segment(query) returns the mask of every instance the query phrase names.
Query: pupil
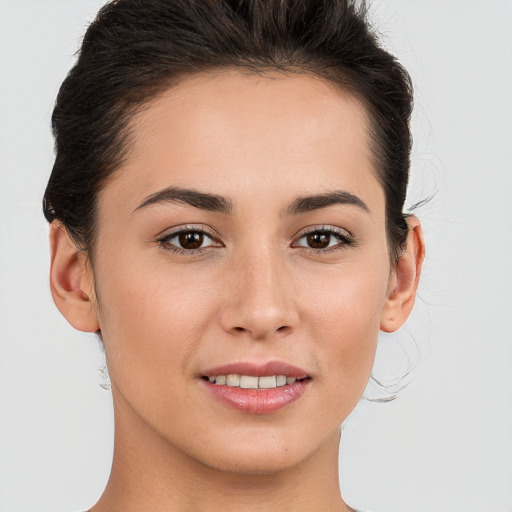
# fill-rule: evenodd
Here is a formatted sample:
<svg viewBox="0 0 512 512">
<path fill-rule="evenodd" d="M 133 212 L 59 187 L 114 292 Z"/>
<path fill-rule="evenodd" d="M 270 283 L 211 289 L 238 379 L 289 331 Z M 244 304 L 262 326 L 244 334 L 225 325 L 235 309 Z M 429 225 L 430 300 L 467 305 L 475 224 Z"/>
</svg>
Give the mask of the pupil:
<svg viewBox="0 0 512 512">
<path fill-rule="evenodd" d="M 322 233 L 312 233 L 307 236 L 309 246 L 312 248 L 322 249 L 328 247 L 330 240 L 330 234 Z"/>
<path fill-rule="evenodd" d="M 186 249 L 196 249 L 202 246 L 203 241 L 203 237 L 202 233 L 196 232 L 187 232 L 179 234 L 179 241 L 181 246 Z"/>
</svg>

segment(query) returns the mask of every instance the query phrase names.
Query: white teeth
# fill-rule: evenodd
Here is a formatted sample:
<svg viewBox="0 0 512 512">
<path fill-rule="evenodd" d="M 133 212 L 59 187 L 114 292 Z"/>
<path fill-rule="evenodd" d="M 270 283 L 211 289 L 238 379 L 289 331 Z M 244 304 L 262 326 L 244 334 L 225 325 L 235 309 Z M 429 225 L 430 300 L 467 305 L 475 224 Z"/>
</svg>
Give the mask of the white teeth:
<svg viewBox="0 0 512 512">
<path fill-rule="evenodd" d="M 259 378 L 254 376 L 247 376 L 243 375 L 245 376 L 240 376 L 240 381 L 239 383 L 241 388 L 248 389 L 258 389 L 258 384 Z"/>
<path fill-rule="evenodd" d="M 260 377 L 258 383 L 258 387 L 264 389 L 269 389 L 274 388 L 277 386 L 276 377 L 274 376 L 262 376 L 264 377 Z"/>
<path fill-rule="evenodd" d="M 232 387 L 239 387 L 245 389 L 271 389 L 295 383 L 297 379 L 294 377 L 288 377 L 284 375 L 271 375 L 259 377 L 233 374 L 227 375 L 209 376 L 208 381 L 217 385 L 226 385 Z"/>
<path fill-rule="evenodd" d="M 284 375 L 278 375 L 276 378 L 276 384 L 277 386 L 281 386 L 286 385 L 286 376 Z"/>
<path fill-rule="evenodd" d="M 241 384 L 241 377 L 235 374 L 231 374 L 226 376 L 226 385 L 233 387 L 239 387 Z"/>
</svg>

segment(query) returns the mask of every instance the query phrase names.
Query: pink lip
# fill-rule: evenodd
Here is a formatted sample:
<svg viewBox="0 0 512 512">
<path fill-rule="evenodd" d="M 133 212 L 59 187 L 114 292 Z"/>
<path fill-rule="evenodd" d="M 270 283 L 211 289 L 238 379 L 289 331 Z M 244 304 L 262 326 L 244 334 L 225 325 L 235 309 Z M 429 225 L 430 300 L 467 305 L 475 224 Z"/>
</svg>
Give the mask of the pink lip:
<svg viewBox="0 0 512 512">
<path fill-rule="evenodd" d="M 233 374 L 254 376 L 277 375 L 284 375 L 306 380 L 298 380 L 293 384 L 270 389 L 246 389 L 214 384 L 205 379 L 201 379 L 201 382 L 212 396 L 223 404 L 240 411 L 251 414 L 272 414 L 291 404 L 303 395 L 311 381 L 308 377 L 307 372 L 290 364 L 278 361 L 272 361 L 264 364 L 259 364 L 244 362 L 223 365 L 206 371 L 201 377 Z"/>
<path fill-rule="evenodd" d="M 222 365 L 205 371 L 201 376 L 212 376 L 233 374 L 253 376 L 278 375 L 284 375 L 301 379 L 308 377 L 308 372 L 290 364 L 280 361 L 275 360 L 264 363 L 239 362 Z"/>
</svg>

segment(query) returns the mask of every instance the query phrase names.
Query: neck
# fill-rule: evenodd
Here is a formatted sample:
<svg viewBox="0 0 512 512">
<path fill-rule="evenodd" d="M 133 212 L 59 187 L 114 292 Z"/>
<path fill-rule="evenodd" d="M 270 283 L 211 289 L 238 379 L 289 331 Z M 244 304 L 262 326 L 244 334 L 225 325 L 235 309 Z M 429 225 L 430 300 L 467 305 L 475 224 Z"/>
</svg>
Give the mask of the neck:
<svg viewBox="0 0 512 512">
<path fill-rule="evenodd" d="M 116 407 L 114 457 L 111 475 L 103 495 L 90 512 L 111 512 L 119 509 L 125 512 L 139 512 L 145 510 L 156 512 L 218 512 L 228 510 L 247 512 L 271 510 L 302 512 L 314 510 L 318 512 L 329 511 L 343 512 L 352 510 L 343 502 L 339 489 L 338 464 L 339 430 L 334 433 L 318 452 L 297 466 L 282 472 L 267 474 L 245 474 L 227 473 L 204 465 L 176 448 L 141 420 L 134 412 L 123 407 Z"/>
</svg>

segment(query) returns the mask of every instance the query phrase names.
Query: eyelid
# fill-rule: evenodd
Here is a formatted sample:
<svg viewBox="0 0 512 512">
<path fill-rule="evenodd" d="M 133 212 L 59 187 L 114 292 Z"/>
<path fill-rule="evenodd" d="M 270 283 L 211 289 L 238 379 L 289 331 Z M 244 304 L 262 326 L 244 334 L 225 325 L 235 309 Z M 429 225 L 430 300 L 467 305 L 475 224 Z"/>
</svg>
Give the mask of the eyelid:
<svg viewBox="0 0 512 512">
<path fill-rule="evenodd" d="M 317 253 L 323 253 L 346 249 L 348 247 L 352 247 L 356 246 L 356 238 L 346 229 L 331 225 L 320 225 L 318 226 L 311 226 L 304 229 L 295 237 L 291 247 L 319 254 Z M 340 239 L 340 242 L 334 246 L 321 249 L 317 249 L 305 246 L 295 245 L 300 240 L 306 236 L 313 233 L 317 233 L 318 232 L 327 233 Z"/>
<path fill-rule="evenodd" d="M 299 237 L 312 233 L 316 233 L 318 231 L 326 231 L 330 233 L 335 233 L 346 237 L 347 238 L 354 238 L 351 232 L 344 228 L 340 228 L 339 226 L 334 226 L 330 224 L 321 224 L 317 226 L 309 226 L 305 228 L 300 232 Z"/>
<path fill-rule="evenodd" d="M 162 239 L 167 238 L 178 235 L 183 232 L 187 232 L 191 231 L 204 233 L 214 239 L 220 239 L 220 235 L 214 230 L 210 227 L 206 225 L 199 224 L 188 224 L 184 225 L 179 225 L 174 227 L 168 228 L 157 235 L 157 239 Z"/>
<path fill-rule="evenodd" d="M 317 225 L 311 226 L 305 228 L 298 234 L 296 238 L 300 238 L 306 235 L 317 232 L 327 232 L 340 235 L 348 239 L 352 239 L 355 237 L 348 230 L 337 226 L 329 225 Z"/>
<path fill-rule="evenodd" d="M 206 225 L 181 225 L 173 228 L 169 228 L 156 238 L 156 242 L 164 249 L 175 253 L 191 255 L 202 253 L 213 247 L 224 247 L 217 232 Z M 331 252 L 345 249 L 356 245 L 356 240 L 352 234 L 347 230 L 338 226 L 328 225 L 307 226 L 292 239 L 291 248 L 305 250 L 316 254 L 320 253 Z M 201 247 L 196 249 L 186 249 L 170 243 L 168 241 L 185 232 L 194 232 L 201 233 L 211 239 L 213 243 L 205 247 Z M 339 244 L 321 249 L 298 245 L 297 242 L 306 236 L 310 234 L 319 232 L 327 233 L 339 239 Z"/>
<path fill-rule="evenodd" d="M 223 247 L 220 237 L 213 229 L 205 225 L 184 225 L 171 228 L 169 228 L 163 232 L 163 234 L 157 236 L 156 242 L 166 250 L 182 254 L 188 254 L 188 255 L 200 253 L 212 247 Z M 194 232 L 201 233 L 211 239 L 215 243 L 210 245 L 196 249 L 186 249 L 169 243 L 169 241 L 182 233 L 186 233 L 187 232 Z"/>
</svg>

